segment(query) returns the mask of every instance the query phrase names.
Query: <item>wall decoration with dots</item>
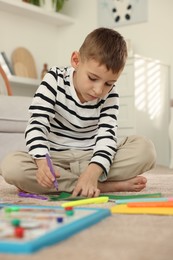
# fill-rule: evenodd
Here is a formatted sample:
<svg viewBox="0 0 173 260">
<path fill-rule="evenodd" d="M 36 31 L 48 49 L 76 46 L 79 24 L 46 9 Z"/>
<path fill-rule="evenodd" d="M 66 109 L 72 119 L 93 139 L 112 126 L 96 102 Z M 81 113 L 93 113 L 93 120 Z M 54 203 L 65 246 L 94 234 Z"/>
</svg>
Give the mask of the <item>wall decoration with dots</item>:
<svg viewBox="0 0 173 260">
<path fill-rule="evenodd" d="M 148 17 L 148 0 L 98 0 L 98 26 L 101 27 L 110 27 L 114 28 L 114 27 L 133 24 L 137 23 L 146 22 Z"/>
</svg>

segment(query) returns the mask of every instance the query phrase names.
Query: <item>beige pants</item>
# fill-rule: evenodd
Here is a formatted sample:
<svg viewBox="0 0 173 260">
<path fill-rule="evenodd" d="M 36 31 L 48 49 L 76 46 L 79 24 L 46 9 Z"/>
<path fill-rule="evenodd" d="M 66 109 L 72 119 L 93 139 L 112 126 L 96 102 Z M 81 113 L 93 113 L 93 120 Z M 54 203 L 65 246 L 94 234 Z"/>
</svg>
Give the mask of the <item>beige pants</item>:
<svg viewBox="0 0 173 260">
<path fill-rule="evenodd" d="M 126 138 L 119 144 L 117 153 L 114 160 L 108 175 L 107 181 L 115 181 L 126 180 L 134 177 L 144 172 L 149 170 L 154 167 L 155 163 L 156 157 L 155 149 L 151 141 L 143 137 L 139 136 L 131 136 Z M 1 173 L 7 183 L 14 185 L 19 188 L 26 191 L 30 192 L 39 193 L 54 193 L 56 189 L 48 189 L 43 187 L 39 185 L 36 179 L 36 175 L 37 167 L 34 161 L 28 153 L 24 152 L 16 152 L 11 154 L 4 158 L 1 165 Z M 92 151 L 70 150 L 69 151 L 57 152 L 52 152 L 51 156 L 55 169 L 57 168 L 61 175 L 58 179 L 59 188 L 59 192 L 63 191 L 72 192 L 77 182 L 79 175 L 84 171 L 88 164 L 92 155 Z"/>
</svg>

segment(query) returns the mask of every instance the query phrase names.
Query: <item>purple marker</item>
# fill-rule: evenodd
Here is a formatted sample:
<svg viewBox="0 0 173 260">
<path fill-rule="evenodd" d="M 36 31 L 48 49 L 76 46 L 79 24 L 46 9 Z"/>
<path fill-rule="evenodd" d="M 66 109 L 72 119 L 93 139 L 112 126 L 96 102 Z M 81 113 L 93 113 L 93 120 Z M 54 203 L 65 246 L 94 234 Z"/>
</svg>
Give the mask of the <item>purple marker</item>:
<svg viewBox="0 0 173 260">
<path fill-rule="evenodd" d="M 28 198 L 32 198 L 44 200 L 48 200 L 48 198 L 37 194 L 28 193 L 24 192 L 20 192 L 19 191 L 18 196 Z"/>
<path fill-rule="evenodd" d="M 53 183 L 54 183 L 54 186 L 58 192 L 58 183 L 56 177 L 55 172 L 53 168 L 53 167 L 49 154 L 46 154 L 46 157 L 47 163 L 49 167 L 51 172 L 55 179 Z"/>
</svg>

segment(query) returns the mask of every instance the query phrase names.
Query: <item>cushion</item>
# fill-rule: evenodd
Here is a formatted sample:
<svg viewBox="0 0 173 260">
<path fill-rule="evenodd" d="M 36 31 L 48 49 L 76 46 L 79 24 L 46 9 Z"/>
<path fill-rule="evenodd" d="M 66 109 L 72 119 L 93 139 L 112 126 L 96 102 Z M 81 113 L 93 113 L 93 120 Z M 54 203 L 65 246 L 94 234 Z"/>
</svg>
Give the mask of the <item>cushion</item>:
<svg viewBox="0 0 173 260">
<path fill-rule="evenodd" d="M 24 133 L 1 133 L 0 131 L 0 161 L 8 154 L 15 151 L 27 151 L 26 145 L 25 142 Z"/>
<path fill-rule="evenodd" d="M 29 116 L 28 110 L 30 105 L 32 101 L 32 97 L 16 96 L 7 96 L 4 95 L 0 96 L 0 132 L 15 132 L 17 133 L 21 132 L 25 132 L 24 131 L 26 127 Z"/>
</svg>

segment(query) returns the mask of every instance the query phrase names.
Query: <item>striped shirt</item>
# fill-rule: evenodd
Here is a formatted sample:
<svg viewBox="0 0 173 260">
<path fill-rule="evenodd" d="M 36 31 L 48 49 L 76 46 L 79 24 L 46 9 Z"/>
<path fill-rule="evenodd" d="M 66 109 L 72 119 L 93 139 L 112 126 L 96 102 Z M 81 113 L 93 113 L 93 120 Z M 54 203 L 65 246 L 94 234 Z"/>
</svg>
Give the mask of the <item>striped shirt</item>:
<svg viewBox="0 0 173 260">
<path fill-rule="evenodd" d="M 73 83 L 73 75 L 74 69 L 71 67 L 61 68 L 53 67 L 45 76 L 37 90 L 29 110 L 30 114 L 30 118 L 25 132 L 26 142 L 30 155 L 34 158 L 43 158 L 48 151 L 60 152 L 66 150 L 72 149 L 89 150 L 93 150 L 93 154 L 90 163 L 95 163 L 101 166 L 106 176 L 109 171 L 112 162 L 117 150 L 117 117 L 119 105 L 118 106 L 119 98 L 114 84 L 111 90 L 104 98 L 81 103 L 76 93 Z"/>
</svg>

